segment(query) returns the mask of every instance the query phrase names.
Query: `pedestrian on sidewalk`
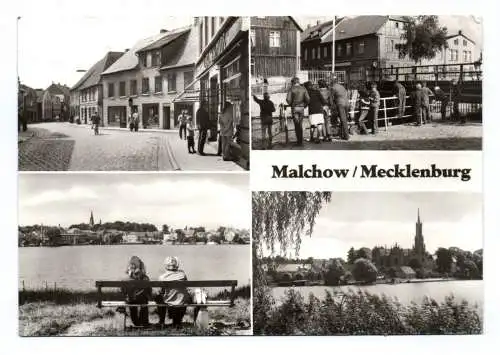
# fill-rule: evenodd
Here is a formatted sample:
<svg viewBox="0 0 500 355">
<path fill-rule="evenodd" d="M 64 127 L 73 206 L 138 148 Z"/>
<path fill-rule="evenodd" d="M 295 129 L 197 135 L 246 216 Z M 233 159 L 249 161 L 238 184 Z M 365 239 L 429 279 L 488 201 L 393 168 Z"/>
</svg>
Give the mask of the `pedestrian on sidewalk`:
<svg viewBox="0 0 500 355">
<path fill-rule="evenodd" d="M 369 94 L 370 104 L 370 114 L 372 121 L 372 134 L 377 134 L 378 132 L 378 114 L 380 102 L 380 94 L 378 90 L 377 89 L 377 84 L 373 81 L 370 86 L 371 90 Z"/>
<path fill-rule="evenodd" d="M 210 124 L 209 118 L 209 114 L 207 110 L 207 105 L 205 101 L 202 101 L 200 107 L 196 113 L 196 120 L 198 124 L 199 135 L 198 140 L 198 154 L 205 155 L 204 151 L 204 147 L 206 140 L 207 136 L 207 132 L 209 128 Z"/>
<path fill-rule="evenodd" d="M 180 115 L 178 116 L 179 128 L 179 133 L 180 139 L 183 139 L 183 132 L 184 134 L 184 139 L 186 139 L 186 134 L 187 118 L 187 114 L 186 110 L 182 110 Z"/>
<path fill-rule="evenodd" d="M 262 144 L 264 149 L 272 149 L 272 129 L 273 119 L 272 114 L 276 111 L 274 103 L 270 99 L 270 95 L 265 91 L 262 100 L 253 95 L 254 101 L 259 105 L 260 109 L 261 128 L 262 138 Z M 267 133 L 267 139 L 265 138 Z"/>
<path fill-rule="evenodd" d="M 224 105 L 224 109 L 220 121 L 220 135 L 222 146 L 222 155 L 224 161 L 228 161 L 233 160 L 231 156 L 230 145 L 234 133 L 233 116 L 233 106 L 231 102 L 226 101 Z"/>
<path fill-rule="evenodd" d="M 136 109 L 132 115 L 132 120 L 135 133 L 136 132 L 138 132 L 139 124 L 139 115 L 137 109 Z"/>
<path fill-rule="evenodd" d="M 95 111 L 91 118 L 92 125 L 93 131 L 94 129 L 94 134 L 97 135 L 99 134 L 99 130 L 100 118 L 97 111 Z"/>
<path fill-rule="evenodd" d="M 193 154 L 196 153 L 194 141 L 194 134 L 195 128 L 191 118 L 189 118 L 187 122 L 187 140 L 188 150 L 189 154 Z"/>
<path fill-rule="evenodd" d="M 289 106 L 291 106 L 291 110 L 294 123 L 297 140 L 296 146 L 303 146 L 303 130 L 302 123 L 304 116 L 304 111 L 305 107 L 309 104 L 310 97 L 307 91 L 304 87 L 300 85 L 300 81 L 296 76 L 291 80 L 292 86 L 288 92 L 286 100 Z"/>
</svg>

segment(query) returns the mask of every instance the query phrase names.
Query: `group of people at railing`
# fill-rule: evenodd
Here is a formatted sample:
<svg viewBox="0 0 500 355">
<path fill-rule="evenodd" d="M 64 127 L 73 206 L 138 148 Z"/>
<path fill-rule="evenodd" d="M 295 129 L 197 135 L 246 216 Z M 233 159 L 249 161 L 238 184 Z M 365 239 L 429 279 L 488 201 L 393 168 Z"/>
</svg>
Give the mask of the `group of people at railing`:
<svg viewBox="0 0 500 355">
<path fill-rule="evenodd" d="M 348 90 L 334 78 L 330 85 L 324 80 L 319 80 L 317 84 L 308 81 L 301 85 L 298 78 L 292 78 L 292 85 L 287 93 L 286 104 L 280 103 L 281 112 L 290 107 L 297 140 L 295 145 L 302 146 L 304 141 L 303 122 L 306 117 L 304 113 L 307 107 L 310 130 L 310 141 L 316 142 L 327 141 L 331 142 L 336 134 L 340 140 L 349 140 L 352 126 L 357 126 L 360 134 L 370 134 L 378 134 L 379 119 L 387 123 L 387 119 L 399 119 L 413 117 L 417 126 L 431 122 L 431 104 L 432 100 L 440 102 L 440 108 L 441 118 L 445 120 L 448 106 L 452 102 L 451 118 L 465 123 L 466 115 L 459 115 L 459 106 L 461 94 L 460 84 L 455 80 L 451 81 L 450 92 L 446 92 L 437 85 L 432 92 L 425 82 L 419 82 L 407 88 L 400 82 L 394 80 L 391 91 L 393 96 L 381 97 L 377 83 L 373 82 L 366 83 L 363 88 L 355 90 Z M 260 112 L 263 148 L 269 150 L 272 146 L 272 132 L 273 116 L 276 111 L 275 103 L 271 99 L 269 93 L 264 92 L 262 100 L 254 95 L 254 100 L 260 107 Z M 388 110 L 397 110 L 397 115 L 390 117 L 386 116 Z M 387 100 L 396 100 L 396 106 L 388 108 Z M 385 117 L 379 118 L 379 112 L 382 108 Z M 407 89 L 412 91 L 408 96 Z M 409 100 L 411 105 L 406 105 Z M 411 113 L 407 114 L 409 108 Z"/>
</svg>

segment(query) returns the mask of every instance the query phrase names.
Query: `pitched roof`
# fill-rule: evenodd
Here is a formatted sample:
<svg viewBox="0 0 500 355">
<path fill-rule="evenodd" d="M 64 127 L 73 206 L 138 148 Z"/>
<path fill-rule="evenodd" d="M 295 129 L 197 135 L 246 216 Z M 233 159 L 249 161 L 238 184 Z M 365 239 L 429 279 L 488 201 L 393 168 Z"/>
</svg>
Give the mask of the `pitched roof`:
<svg viewBox="0 0 500 355">
<path fill-rule="evenodd" d="M 58 83 L 53 83 L 45 90 L 47 91 L 51 94 L 56 95 L 60 95 L 69 96 L 70 94 L 70 88 L 65 85 L 62 85 Z"/>
<path fill-rule="evenodd" d="M 181 38 L 184 42 L 183 48 L 167 58 L 167 63 L 159 70 L 164 70 L 177 67 L 192 65 L 194 65 L 198 57 L 198 36 L 197 31 L 193 30 L 189 30 L 189 34 L 186 30 L 185 35 Z"/>
<path fill-rule="evenodd" d="M 447 36 L 446 39 L 450 39 L 458 36 L 461 36 L 465 38 L 474 44 L 475 44 L 475 41 L 473 40 L 469 37 L 463 34 L 462 30 L 458 31 L 458 33 L 451 35 Z"/>
<path fill-rule="evenodd" d="M 407 275 L 415 274 L 415 272 L 411 267 L 407 266 L 401 266 L 400 268 L 403 273 Z"/>
<path fill-rule="evenodd" d="M 314 39 L 321 38 L 327 34 L 328 32 L 332 30 L 333 26 L 333 20 L 329 21 L 328 21 L 306 28 L 301 34 L 301 41 L 305 41 Z M 332 36 L 331 35 L 333 41 L 333 34 Z"/>
<path fill-rule="evenodd" d="M 335 29 L 335 39 L 336 41 L 345 39 L 367 35 L 376 33 L 384 24 L 390 17 L 388 16 L 358 16 L 351 18 L 344 18 L 340 21 L 338 23 Z"/>
<path fill-rule="evenodd" d="M 302 32 L 303 30 L 296 20 L 291 16 L 288 16 L 292 21 L 298 29 L 299 30 Z"/>
<path fill-rule="evenodd" d="M 160 33 L 138 41 L 130 50 L 125 53 L 108 68 L 103 72 L 102 71 L 101 75 L 106 75 L 125 71 L 134 69 L 139 64 L 139 60 L 136 54 L 139 50 L 151 44 L 164 37 L 169 35 L 169 32 L 165 33 Z"/>
<path fill-rule="evenodd" d="M 123 55 L 123 52 L 109 52 L 91 67 L 82 77 L 70 90 L 83 89 L 92 86 L 97 85 L 100 81 L 100 77 L 101 73 L 107 69 L 111 65 Z"/>
<path fill-rule="evenodd" d="M 166 36 L 138 50 L 137 53 L 150 50 L 159 49 L 169 44 L 182 35 L 185 34 L 190 31 L 190 27 L 185 27 L 181 28 L 170 31 L 165 32 Z"/>
</svg>

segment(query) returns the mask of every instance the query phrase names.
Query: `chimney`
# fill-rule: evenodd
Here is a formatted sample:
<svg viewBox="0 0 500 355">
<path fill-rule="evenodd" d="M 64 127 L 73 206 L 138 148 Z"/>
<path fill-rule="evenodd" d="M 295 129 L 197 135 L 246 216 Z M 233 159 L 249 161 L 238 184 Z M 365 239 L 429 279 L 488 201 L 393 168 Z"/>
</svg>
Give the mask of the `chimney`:
<svg viewBox="0 0 500 355">
<path fill-rule="evenodd" d="M 161 34 L 169 32 L 165 29 L 160 29 L 160 32 Z"/>
<path fill-rule="evenodd" d="M 462 30 L 459 30 L 458 33 L 460 35 L 462 35 Z"/>
</svg>

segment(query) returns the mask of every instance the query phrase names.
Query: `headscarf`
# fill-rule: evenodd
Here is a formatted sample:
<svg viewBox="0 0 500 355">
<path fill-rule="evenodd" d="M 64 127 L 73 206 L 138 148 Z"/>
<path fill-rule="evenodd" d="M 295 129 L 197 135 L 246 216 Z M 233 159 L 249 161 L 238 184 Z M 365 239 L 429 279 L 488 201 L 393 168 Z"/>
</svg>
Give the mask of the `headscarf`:
<svg viewBox="0 0 500 355">
<path fill-rule="evenodd" d="M 146 270 L 145 266 L 143 262 L 140 258 L 136 256 L 132 256 L 128 263 L 126 272 L 130 277 L 139 278 L 140 278 L 140 276 L 146 275 Z M 134 274 L 131 274 L 132 268 L 133 265 L 134 267 Z"/>
<path fill-rule="evenodd" d="M 169 271 L 177 271 L 179 268 L 179 261 L 177 257 L 173 256 L 167 256 L 164 262 L 165 269 Z"/>
</svg>

